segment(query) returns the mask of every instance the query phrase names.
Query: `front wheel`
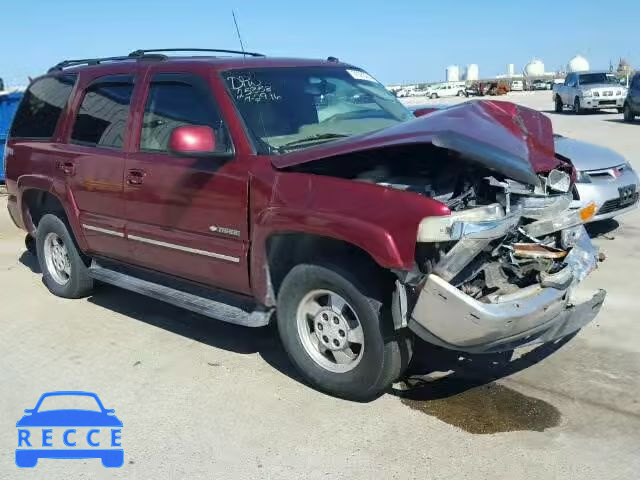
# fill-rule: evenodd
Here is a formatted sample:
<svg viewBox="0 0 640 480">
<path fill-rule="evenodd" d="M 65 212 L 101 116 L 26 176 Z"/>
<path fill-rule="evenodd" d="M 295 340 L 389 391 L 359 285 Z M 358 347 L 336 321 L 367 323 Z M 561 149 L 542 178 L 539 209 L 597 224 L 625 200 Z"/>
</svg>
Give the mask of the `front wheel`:
<svg viewBox="0 0 640 480">
<path fill-rule="evenodd" d="M 438 97 L 439 96 L 435 93 L 432 93 L 430 97 L 432 99 L 437 99 Z"/>
<path fill-rule="evenodd" d="M 555 112 L 558 113 L 562 113 L 563 109 L 563 103 L 559 96 L 556 96 L 555 101 Z"/>
<path fill-rule="evenodd" d="M 573 109 L 575 114 L 579 115 L 583 112 L 581 107 L 580 100 L 580 99 L 576 97 L 574 101 L 574 107 Z"/>
<path fill-rule="evenodd" d="M 633 122 L 635 117 L 635 116 L 629 104 L 627 102 L 624 106 L 623 111 L 623 115 L 624 121 L 629 122 Z"/>
<path fill-rule="evenodd" d="M 413 336 L 407 332 L 394 331 L 389 306 L 382 303 L 383 295 L 372 293 L 380 283 L 370 276 L 360 277 L 337 266 L 302 264 L 293 268 L 284 279 L 278 295 L 278 328 L 284 347 L 293 363 L 308 382 L 317 389 L 342 398 L 358 401 L 372 400 L 385 391 L 405 370 L 411 357 Z M 374 284 L 374 288 L 367 288 L 364 279 Z M 389 305 L 392 293 L 388 292 Z"/>
</svg>

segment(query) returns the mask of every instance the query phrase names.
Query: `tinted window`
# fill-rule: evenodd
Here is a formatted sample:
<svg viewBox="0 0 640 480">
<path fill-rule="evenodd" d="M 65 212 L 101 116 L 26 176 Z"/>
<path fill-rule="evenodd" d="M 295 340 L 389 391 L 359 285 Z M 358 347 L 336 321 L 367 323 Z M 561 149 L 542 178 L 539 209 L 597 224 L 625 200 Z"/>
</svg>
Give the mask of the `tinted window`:
<svg viewBox="0 0 640 480">
<path fill-rule="evenodd" d="M 129 77 L 109 77 L 100 79 L 88 87 L 77 114 L 72 133 L 71 140 L 78 143 L 108 147 L 121 148 L 123 144 L 124 134 L 129 112 L 130 103 L 133 90 L 133 79 Z"/>
<path fill-rule="evenodd" d="M 586 74 L 579 74 L 579 83 L 582 85 L 592 84 L 607 83 L 617 84 L 618 82 L 614 74 L 610 73 L 590 73 Z"/>
<path fill-rule="evenodd" d="M 46 77 L 36 81 L 28 88 L 14 118 L 10 136 L 15 137 L 37 139 L 48 139 L 52 137 L 55 131 L 57 123 L 62 111 L 66 104 L 71 93 L 76 77 L 69 75 L 57 77 Z"/>
<path fill-rule="evenodd" d="M 228 150 L 229 141 L 220 116 L 211 96 L 203 81 L 190 75 L 166 74 L 158 74 L 150 84 L 141 131 L 140 150 L 167 152 L 171 132 L 177 127 L 187 125 L 209 126 L 214 130 L 216 137 L 217 150 L 222 151 Z"/>
</svg>

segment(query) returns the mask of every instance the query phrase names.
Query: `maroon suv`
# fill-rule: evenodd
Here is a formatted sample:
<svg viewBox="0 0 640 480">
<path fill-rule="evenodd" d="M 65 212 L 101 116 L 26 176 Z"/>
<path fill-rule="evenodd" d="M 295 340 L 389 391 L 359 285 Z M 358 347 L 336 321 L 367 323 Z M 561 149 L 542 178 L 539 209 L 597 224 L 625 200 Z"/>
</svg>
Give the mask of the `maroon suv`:
<svg viewBox="0 0 640 480">
<path fill-rule="evenodd" d="M 59 297 L 76 298 L 90 294 L 95 280 L 117 285 L 225 321 L 257 328 L 276 320 L 285 350 L 309 383 L 335 395 L 358 400 L 372 399 L 401 376 L 411 357 L 414 335 L 445 348 L 469 352 L 494 352 L 555 340 L 577 330 L 597 315 L 606 293 L 598 291 L 578 303 L 575 296 L 577 284 L 596 266 L 596 253 L 582 225 L 593 213 L 593 207 L 570 211 L 573 167 L 555 154 L 550 120 L 538 112 L 505 102 L 474 101 L 416 118 L 367 72 L 331 58 L 326 61 L 270 58 L 255 54 L 228 56 L 168 56 L 159 51 L 135 51 L 130 56 L 64 61 L 30 84 L 15 117 L 5 151 L 9 211 L 17 226 L 27 231 L 27 247 L 37 253 L 48 289 Z M 240 53 L 211 50 L 211 55 Z"/>
</svg>

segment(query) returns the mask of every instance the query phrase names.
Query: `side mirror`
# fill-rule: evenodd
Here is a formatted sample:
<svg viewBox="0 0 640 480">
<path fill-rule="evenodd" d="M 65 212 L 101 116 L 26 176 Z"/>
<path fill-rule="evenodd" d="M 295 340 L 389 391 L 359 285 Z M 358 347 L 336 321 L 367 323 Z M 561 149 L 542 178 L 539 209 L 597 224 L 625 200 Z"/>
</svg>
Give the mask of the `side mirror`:
<svg viewBox="0 0 640 480">
<path fill-rule="evenodd" d="M 30 414 L 34 412 L 34 409 L 26 409 L 25 408 L 24 413 L 26 413 Z"/>
<path fill-rule="evenodd" d="M 214 132 L 212 128 L 208 126 L 194 126 L 189 125 L 185 126 L 176 127 L 171 133 L 168 145 L 170 151 L 176 155 L 197 157 L 200 156 L 219 156 L 220 152 L 216 152 L 216 141 Z"/>
<path fill-rule="evenodd" d="M 105 408 L 104 413 L 108 414 L 112 414 L 116 411 L 113 409 L 106 409 Z"/>
</svg>

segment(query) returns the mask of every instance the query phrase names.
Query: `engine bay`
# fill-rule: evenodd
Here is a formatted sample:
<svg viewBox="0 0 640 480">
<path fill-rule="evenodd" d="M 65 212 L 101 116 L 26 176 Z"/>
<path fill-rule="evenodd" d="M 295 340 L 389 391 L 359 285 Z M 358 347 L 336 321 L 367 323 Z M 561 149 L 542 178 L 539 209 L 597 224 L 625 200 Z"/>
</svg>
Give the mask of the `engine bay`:
<svg viewBox="0 0 640 480">
<path fill-rule="evenodd" d="M 499 172 L 472 161 L 457 152 L 428 145 L 421 145 L 419 149 L 406 147 L 354 153 L 345 158 L 332 158 L 305 166 L 301 169 L 307 173 L 326 175 L 375 184 L 382 187 L 414 193 L 434 199 L 446 205 L 454 215 L 472 215 L 485 210 L 497 212 L 497 217 L 518 217 L 512 228 L 499 238 L 480 240 L 457 240 L 418 241 L 416 251 L 416 266 L 423 275 L 435 273 L 473 298 L 485 302 L 496 302 L 500 297 L 534 285 L 551 286 L 567 288 L 573 279 L 565 261 L 575 241 L 575 234 L 570 228 L 580 221 L 558 222 L 569 209 L 571 201 L 571 165 L 567 164 L 546 174 L 538 174 L 539 185 L 529 185 L 507 178 Z"/>
</svg>

